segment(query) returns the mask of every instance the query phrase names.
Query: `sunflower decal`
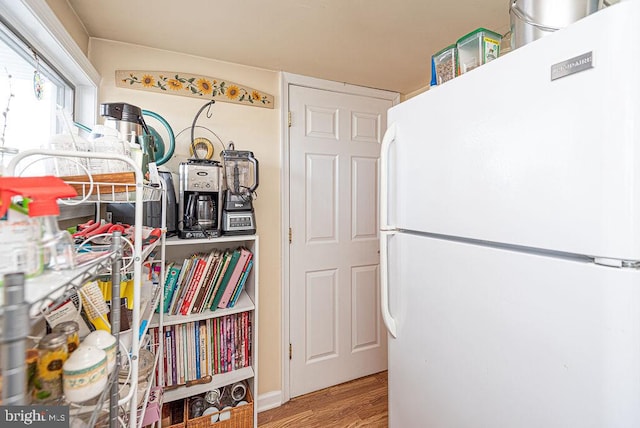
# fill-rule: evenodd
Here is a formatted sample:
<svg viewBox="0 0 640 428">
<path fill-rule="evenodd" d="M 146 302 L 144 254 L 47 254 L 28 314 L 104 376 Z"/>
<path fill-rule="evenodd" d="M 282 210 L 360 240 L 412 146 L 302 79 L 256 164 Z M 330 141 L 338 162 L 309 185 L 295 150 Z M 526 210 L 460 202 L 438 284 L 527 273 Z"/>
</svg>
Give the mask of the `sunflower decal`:
<svg viewBox="0 0 640 428">
<path fill-rule="evenodd" d="M 197 82 L 197 86 L 200 92 L 207 95 L 212 93 L 213 89 L 213 88 L 210 81 L 209 80 L 204 78 L 200 78 Z"/>
<path fill-rule="evenodd" d="M 266 107 L 273 108 L 273 96 L 238 84 L 221 79 L 198 75 L 174 72 L 116 70 L 116 85 L 120 87 L 132 87 L 139 89 L 193 97 L 204 98 L 243 104 L 249 104 Z"/>
<path fill-rule="evenodd" d="M 150 87 L 154 86 L 155 82 L 153 76 L 148 75 L 144 75 L 142 78 L 142 84 L 146 87 Z"/>
<path fill-rule="evenodd" d="M 233 100 L 239 97 L 239 88 L 235 85 L 231 85 L 227 90 L 226 96 L 230 99 Z"/>
<path fill-rule="evenodd" d="M 170 89 L 175 90 L 179 90 L 183 88 L 183 83 L 178 80 L 174 79 L 168 79 L 167 81 L 167 85 Z"/>
</svg>

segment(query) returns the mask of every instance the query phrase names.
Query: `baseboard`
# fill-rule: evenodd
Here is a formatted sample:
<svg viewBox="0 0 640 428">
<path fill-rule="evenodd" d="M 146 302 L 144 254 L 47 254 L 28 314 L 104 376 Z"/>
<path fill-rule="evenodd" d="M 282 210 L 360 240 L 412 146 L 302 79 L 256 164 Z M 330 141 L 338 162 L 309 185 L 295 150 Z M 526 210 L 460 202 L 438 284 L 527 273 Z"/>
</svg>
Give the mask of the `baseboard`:
<svg viewBox="0 0 640 428">
<path fill-rule="evenodd" d="M 265 393 L 258 396 L 257 405 L 257 411 L 260 412 L 272 409 L 278 407 L 282 405 L 282 391 L 277 390 Z"/>
</svg>

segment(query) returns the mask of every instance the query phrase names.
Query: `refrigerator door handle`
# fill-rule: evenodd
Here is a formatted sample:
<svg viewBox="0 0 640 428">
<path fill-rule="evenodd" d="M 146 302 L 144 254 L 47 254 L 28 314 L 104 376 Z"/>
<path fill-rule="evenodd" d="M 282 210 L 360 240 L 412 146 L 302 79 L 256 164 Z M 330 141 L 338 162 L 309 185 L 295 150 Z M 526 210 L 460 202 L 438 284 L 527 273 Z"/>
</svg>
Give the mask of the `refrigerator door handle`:
<svg viewBox="0 0 640 428">
<path fill-rule="evenodd" d="M 396 323 L 391 314 L 389 308 L 388 265 L 388 238 L 396 234 L 396 230 L 382 230 L 380 234 L 380 268 L 381 274 L 380 287 L 380 296 L 382 317 L 387 329 L 394 339 L 396 336 Z"/>
<path fill-rule="evenodd" d="M 388 195 L 389 173 L 389 151 L 392 143 L 395 142 L 396 136 L 396 126 L 393 122 L 388 128 L 383 138 L 381 147 L 380 162 L 380 222 L 382 231 L 389 230 L 395 230 L 395 227 L 388 224 Z"/>
<path fill-rule="evenodd" d="M 389 307 L 388 268 L 388 238 L 396 233 L 395 227 L 388 224 L 388 211 L 389 159 L 389 152 L 392 144 L 396 138 L 396 126 L 393 122 L 388 128 L 382 140 L 380 159 L 380 230 L 380 270 L 381 274 L 380 285 L 380 296 L 382 317 L 387 329 L 394 339 L 396 336 L 396 324 L 390 312 Z"/>
</svg>

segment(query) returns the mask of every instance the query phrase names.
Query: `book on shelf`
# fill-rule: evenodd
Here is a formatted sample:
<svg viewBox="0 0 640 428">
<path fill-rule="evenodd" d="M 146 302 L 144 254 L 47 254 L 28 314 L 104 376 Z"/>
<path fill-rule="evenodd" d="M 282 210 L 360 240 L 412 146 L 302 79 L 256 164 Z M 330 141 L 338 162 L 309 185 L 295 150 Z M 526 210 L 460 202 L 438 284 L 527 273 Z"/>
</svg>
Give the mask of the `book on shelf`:
<svg viewBox="0 0 640 428">
<path fill-rule="evenodd" d="M 165 327 L 164 337 L 165 343 L 164 343 L 166 359 L 166 364 L 164 368 L 165 385 L 169 386 L 173 385 L 172 381 L 171 372 L 172 363 L 171 356 L 171 333 L 169 327 Z"/>
<path fill-rule="evenodd" d="M 156 346 L 156 355 L 159 349 L 159 344 L 158 329 L 156 328 L 151 328 L 150 331 L 151 336 L 152 334 L 153 341 Z M 164 354 L 159 360 L 155 368 L 155 373 L 156 379 L 159 379 L 159 375 L 160 369 L 161 371 L 164 366 L 165 362 L 164 361 Z"/>
<path fill-rule="evenodd" d="M 221 350 L 221 360 L 222 362 L 221 367 L 221 372 L 223 373 L 227 372 L 227 357 L 228 355 L 227 350 L 230 345 L 229 340 L 228 318 L 224 317 L 222 320 L 222 331 L 223 341 L 222 339 L 223 347 Z"/>
<path fill-rule="evenodd" d="M 176 280 L 176 284 L 171 299 L 168 310 L 168 314 L 173 314 L 174 309 L 181 290 L 180 290 L 183 278 L 186 274 L 189 261 L 189 258 L 184 259 L 180 268 L 180 271 Z"/>
<path fill-rule="evenodd" d="M 225 288 L 217 308 L 225 308 L 227 307 L 234 292 L 237 286 L 241 276 L 252 253 L 247 248 L 240 248 L 234 251 L 234 258 L 237 254 L 236 260 L 231 273 L 227 282 L 224 286 Z"/>
<path fill-rule="evenodd" d="M 216 250 L 215 262 L 215 266 L 209 279 L 208 288 L 199 308 L 199 313 L 209 309 L 212 301 L 215 296 L 216 288 L 221 278 L 221 274 L 224 270 L 226 260 L 227 252 L 225 251 Z"/>
<path fill-rule="evenodd" d="M 215 272 L 217 265 L 220 252 L 215 250 L 208 254 L 207 259 L 207 265 L 203 274 L 201 286 L 195 298 L 194 304 L 191 309 L 190 313 L 198 313 L 202 312 L 202 308 L 206 297 L 211 287 L 211 280 Z"/>
<path fill-rule="evenodd" d="M 250 339 L 253 337 L 252 328 L 252 322 L 251 317 L 247 317 L 248 333 L 249 339 L 246 343 L 248 347 L 247 356 L 247 360 L 246 364 L 251 366 L 253 357 L 252 350 L 252 345 L 253 341 Z"/>
<path fill-rule="evenodd" d="M 250 274 L 253 264 L 253 260 L 249 259 L 247 266 L 242 275 L 238 285 L 235 290 L 233 295 L 231 301 L 228 306 L 230 308 L 234 307 L 243 289 L 248 276 Z"/>
<path fill-rule="evenodd" d="M 220 263 L 221 253 L 219 250 L 215 250 L 210 253 L 210 261 L 207 267 L 203 281 L 203 284 L 199 292 L 191 312 L 194 313 L 201 313 L 205 303 L 213 285 L 213 279 Z"/>
<path fill-rule="evenodd" d="M 237 353 L 237 334 L 236 319 L 232 318 L 229 322 L 230 323 L 231 337 L 231 345 L 229 350 L 228 348 L 228 370 L 230 371 L 236 369 L 235 362 L 235 356 Z"/>
<path fill-rule="evenodd" d="M 182 369 L 182 376 L 185 383 L 189 380 L 189 372 L 191 356 L 188 346 L 184 346 L 187 343 L 189 331 L 189 327 L 188 324 L 182 324 L 183 338 L 183 348 L 184 361 Z"/>
<path fill-rule="evenodd" d="M 195 297 L 202 286 L 203 275 L 210 261 L 210 257 L 205 257 L 201 255 L 196 259 L 192 277 L 188 285 L 181 309 L 179 314 L 186 315 L 191 314 L 191 310 L 195 301 Z"/>
<path fill-rule="evenodd" d="M 167 273 L 164 285 L 163 308 L 163 313 L 168 313 L 172 298 L 176 287 L 178 282 L 178 278 L 181 270 L 181 266 L 177 266 L 175 263 L 170 263 L 166 269 Z M 156 312 L 159 312 L 159 305 Z"/>
<path fill-rule="evenodd" d="M 172 360 L 171 372 L 172 386 L 177 384 L 176 372 L 175 368 L 177 364 L 176 346 L 179 350 L 179 346 L 177 343 L 175 332 L 175 326 L 171 326 L 170 330 L 172 339 L 171 344 L 171 362 Z"/>
<path fill-rule="evenodd" d="M 247 342 L 252 339 L 248 335 L 248 327 L 247 323 L 248 319 L 248 313 L 243 312 L 243 339 L 241 353 L 242 351 L 242 362 L 243 366 L 248 365 L 248 360 L 247 356 L 248 348 Z"/>
<path fill-rule="evenodd" d="M 238 330 L 239 334 L 238 343 L 238 349 L 237 353 L 238 357 L 238 364 L 237 362 L 238 367 L 243 367 L 244 365 L 244 359 L 243 355 L 244 341 L 246 339 L 244 335 L 244 319 L 241 317 L 239 320 L 239 326 Z"/>
<path fill-rule="evenodd" d="M 175 339 L 177 345 L 175 351 L 175 359 L 174 370 L 176 373 L 175 381 L 178 386 L 183 383 L 179 376 L 179 368 L 181 365 L 183 357 L 179 344 L 181 344 L 183 339 L 182 336 L 181 325 L 173 325 L 173 332 Z"/>
<path fill-rule="evenodd" d="M 184 377 L 182 373 L 182 366 L 184 363 L 184 356 L 182 352 L 182 344 L 184 341 L 184 335 L 182 332 L 182 324 L 176 324 L 173 331 L 174 331 L 176 342 L 175 366 L 176 374 L 176 385 L 184 385 Z"/>
<path fill-rule="evenodd" d="M 212 373 L 216 374 L 219 372 L 218 367 L 218 354 L 219 350 L 218 327 L 218 317 L 212 320 L 213 331 L 212 340 Z"/>
<path fill-rule="evenodd" d="M 177 314 L 177 309 L 181 303 L 182 296 L 184 291 L 184 286 L 186 279 L 190 274 L 191 270 L 191 266 L 193 263 L 194 258 L 192 255 L 191 257 L 184 259 L 180 274 L 177 281 L 177 286 L 172 297 L 172 302 L 170 306 L 169 313 L 173 315 Z"/>
<path fill-rule="evenodd" d="M 225 317 L 225 321 L 226 335 L 227 342 L 226 346 L 224 350 L 225 356 L 225 369 L 224 367 L 225 372 L 230 371 L 230 366 L 231 362 L 230 361 L 232 353 L 233 345 L 233 332 L 231 319 L 229 317 Z"/>
<path fill-rule="evenodd" d="M 215 310 L 214 302 L 219 295 L 221 286 L 227 271 L 228 270 L 232 255 L 231 251 L 227 249 L 223 252 L 222 257 L 220 269 L 217 273 L 213 287 L 210 295 L 206 304 L 206 309 Z"/>
<path fill-rule="evenodd" d="M 211 359 L 210 363 L 211 367 L 211 374 L 214 375 L 217 373 L 217 339 L 216 335 L 217 329 L 217 319 L 215 318 L 211 320 L 211 333 L 210 337 L 211 347 Z"/>
<path fill-rule="evenodd" d="M 240 320 L 234 317 L 233 322 L 233 353 L 231 357 L 231 369 L 236 370 L 239 366 L 240 339 L 239 328 L 240 330 Z"/>
<path fill-rule="evenodd" d="M 187 299 L 190 292 L 194 277 L 196 274 L 198 268 L 198 264 L 200 260 L 200 254 L 193 254 L 192 257 L 192 261 L 190 266 L 188 275 L 186 276 L 184 280 L 182 296 L 176 309 L 175 315 L 180 315 L 186 299 Z"/>
<path fill-rule="evenodd" d="M 200 364 L 200 332 L 199 323 L 193 322 L 193 332 L 194 336 L 193 337 L 194 341 L 195 357 L 194 361 L 195 363 L 195 379 L 199 379 L 201 377 Z"/>
<path fill-rule="evenodd" d="M 189 339 L 192 351 L 191 356 L 191 371 L 190 380 L 195 380 L 199 378 L 199 354 L 197 350 L 197 345 L 196 345 L 199 333 L 197 335 L 196 332 L 195 323 L 190 321 L 189 325 L 191 330 Z"/>
<path fill-rule="evenodd" d="M 200 320 L 199 323 L 198 328 L 200 332 L 198 345 L 200 354 L 200 373 L 201 377 L 205 377 L 209 374 L 207 368 L 206 339 L 206 335 L 205 320 Z"/>
<path fill-rule="evenodd" d="M 211 348 L 210 333 L 208 336 L 207 333 L 212 331 L 211 328 L 211 318 L 205 320 L 205 327 L 204 325 L 205 331 L 204 340 L 206 349 L 206 353 L 205 364 L 207 368 L 207 374 L 211 375 L 213 374 L 211 360 L 212 355 L 211 354 Z"/>
<path fill-rule="evenodd" d="M 218 308 L 221 300 L 232 275 L 235 267 L 237 263 L 240 256 L 240 250 L 236 249 L 231 252 L 228 265 L 224 273 L 224 275 L 221 281 L 215 297 L 211 305 L 210 309 L 214 311 Z"/>
<path fill-rule="evenodd" d="M 195 369 L 194 360 L 193 356 L 195 355 L 195 350 L 193 344 L 194 331 L 193 326 L 193 322 L 189 322 L 187 325 L 187 335 L 188 357 L 188 363 L 186 381 L 195 380 Z"/>
</svg>

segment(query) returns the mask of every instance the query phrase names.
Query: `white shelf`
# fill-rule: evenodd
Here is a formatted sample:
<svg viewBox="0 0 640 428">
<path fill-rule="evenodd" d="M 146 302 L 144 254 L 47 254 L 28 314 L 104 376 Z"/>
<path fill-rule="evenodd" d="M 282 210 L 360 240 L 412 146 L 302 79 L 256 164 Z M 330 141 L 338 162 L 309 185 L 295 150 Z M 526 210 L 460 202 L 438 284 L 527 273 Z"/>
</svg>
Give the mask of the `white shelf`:
<svg viewBox="0 0 640 428">
<path fill-rule="evenodd" d="M 194 245 L 209 244 L 216 244 L 229 242 L 230 243 L 234 243 L 248 241 L 256 241 L 256 235 L 222 235 L 224 236 L 210 238 L 196 239 L 181 239 L 176 237 L 166 238 L 166 246 Z"/>
<path fill-rule="evenodd" d="M 165 388 L 163 395 L 163 400 L 165 403 L 189 397 L 195 395 L 207 392 L 207 391 L 254 377 L 254 371 L 252 367 L 247 367 L 212 376 L 211 382 L 203 384 L 199 384 L 191 386 L 181 386 L 175 389 Z M 252 356 L 252 358 L 256 358 L 256 356 Z"/>
<path fill-rule="evenodd" d="M 134 291 L 134 303 L 131 328 L 134 334 L 139 334 L 141 320 L 150 320 L 160 299 L 160 293 L 153 293 L 142 312 L 140 307 L 141 303 L 140 289 L 143 260 L 160 245 L 160 263 L 164 263 L 164 236 L 152 245 L 142 248 L 143 210 L 142 201 L 162 201 L 163 211 L 166 205 L 165 190 L 162 182 L 157 185 L 146 185 L 140 166 L 128 157 L 109 153 L 60 151 L 42 149 L 22 151 L 12 158 L 6 170 L 9 175 L 14 175 L 17 165 L 27 157 L 37 155 L 58 158 L 62 157 L 73 158 L 95 158 L 121 161 L 131 169 L 130 178 L 124 179 L 129 183 L 112 183 L 113 176 L 108 174 L 103 177 L 92 175 L 93 185 L 87 184 L 82 176 L 74 183 L 84 198 L 74 198 L 75 204 L 90 203 L 98 204 L 106 202 L 135 202 L 135 212 L 134 217 L 137 221 L 134 231 L 135 244 L 130 251 L 126 251 L 129 267 L 133 271 Z M 106 254 L 76 269 L 59 272 L 49 271 L 35 278 L 25 281 L 25 303 L 30 306 L 30 313 L 34 318 L 39 315 L 40 309 L 67 297 L 73 290 L 81 287 L 84 283 L 97 277 L 102 273 L 110 272 L 111 265 L 118 255 L 108 252 Z M 108 389 L 103 394 L 103 399 L 110 395 L 111 404 L 117 401 L 120 406 L 125 404 L 123 412 L 128 413 L 128 407 L 135 408 L 137 397 L 133 386 L 131 396 L 119 400 L 116 394 L 111 395 Z M 137 385 L 138 359 L 133 357 L 130 365 L 132 370 L 130 384 Z M 128 428 L 136 428 L 139 424 L 136 411 L 129 413 Z M 16 342 L 16 350 L 23 351 L 24 339 L 21 344 Z M 163 282 L 161 278 L 158 291 L 163 289 Z M 100 406 L 93 406 L 90 410 L 100 410 Z M 112 274 L 112 280 L 117 280 L 118 276 Z M 0 307 L 0 316 L 4 309 Z M 143 330 L 148 328 L 148 321 Z"/>
<path fill-rule="evenodd" d="M 56 292 L 63 290 L 65 286 L 77 279 L 85 274 L 90 274 L 94 271 L 101 269 L 106 262 L 111 264 L 113 253 L 107 253 L 102 256 L 74 269 L 58 271 L 47 270 L 42 275 L 25 280 L 25 301 L 30 305 L 38 302 L 46 298 L 53 299 L 57 297 Z"/>
<path fill-rule="evenodd" d="M 208 310 L 201 313 L 197 313 L 188 315 L 172 315 L 164 314 L 163 321 L 163 326 L 174 325 L 180 324 L 212 318 L 215 318 L 224 316 L 254 310 L 256 306 L 247 293 L 243 290 L 234 307 L 230 308 L 218 309 L 214 311 Z M 158 327 L 158 322 L 159 314 L 154 314 L 149 327 Z"/>
<path fill-rule="evenodd" d="M 201 313 L 185 315 L 162 315 L 162 326 L 172 326 L 246 312 L 251 314 L 252 323 L 251 334 L 249 338 L 252 356 L 251 366 L 224 373 L 213 375 L 210 382 L 189 386 L 183 385 L 178 387 L 172 386 L 164 387 L 163 402 L 170 402 L 186 398 L 241 381 L 246 381 L 253 394 L 257 393 L 258 361 L 258 318 L 259 238 L 257 234 L 251 235 L 228 235 L 207 239 L 182 239 L 175 237 L 166 239 L 166 255 L 165 260 L 173 262 L 178 264 L 196 252 L 202 252 L 214 249 L 221 249 L 244 246 L 250 249 L 253 254 L 254 263 L 252 272 L 248 277 L 238 300 L 233 308 L 217 309 L 213 311 L 207 310 Z M 152 321 L 151 326 L 158 327 L 160 314 L 155 314 Z M 257 406 L 253 405 L 254 421 L 253 427 L 257 427 Z"/>
<path fill-rule="evenodd" d="M 77 288 L 81 286 L 90 279 L 97 277 L 101 270 L 110 265 L 114 258 L 115 253 L 109 252 L 101 256 L 73 269 L 59 271 L 45 270 L 43 274 L 25 280 L 24 293 L 25 302 L 32 307 L 30 311 L 30 316 L 38 319 L 41 315 L 40 309 L 48 304 L 56 301 L 64 295 L 71 288 Z M 0 307 L 0 315 L 4 313 L 3 307 Z M 38 306 L 33 306 L 40 302 L 43 303 Z"/>
</svg>

